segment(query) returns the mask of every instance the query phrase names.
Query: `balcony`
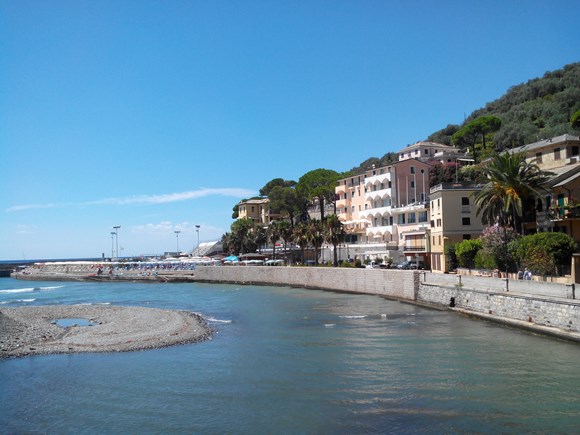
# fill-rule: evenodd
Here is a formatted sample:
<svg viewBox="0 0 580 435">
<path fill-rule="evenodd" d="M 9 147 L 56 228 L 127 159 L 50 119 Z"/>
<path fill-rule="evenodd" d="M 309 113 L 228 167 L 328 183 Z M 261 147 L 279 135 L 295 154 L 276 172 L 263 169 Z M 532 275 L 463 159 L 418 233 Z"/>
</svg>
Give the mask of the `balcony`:
<svg viewBox="0 0 580 435">
<path fill-rule="evenodd" d="M 391 181 L 391 173 L 383 173 L 385 174 L 374 175 L 376 176 L 367 177 L 365 180 L 365 188 L 368 188 L 372 186 L 378 185 Z"/>
<path fill-rule="evenodd" d="M 365 199 L 367 200 L 374 201 L 378 199 L 392 198 L 392 189 L 390 188 L 385 188 L 387 189 L 383 189 L 371 191 L 367 191 L 365 194 Z"/>
<path fill-rule="evenodd" d="M 423 253 L 427 252 L 427 248 L 426 245 L 407 245 L 407 244 L 403 246 L 403 250 L 405 254 L 416 253 Z"/>
<path fill-rule="evenodd" d="M 360 216 L 367 219 L 375 217 L 379 218 L 382 217 L 386 217 L 391 215 L 391 207 L 382 207 L 378 208 L 374 208 L 368 209 L 359 213 Z"/>
</svg>

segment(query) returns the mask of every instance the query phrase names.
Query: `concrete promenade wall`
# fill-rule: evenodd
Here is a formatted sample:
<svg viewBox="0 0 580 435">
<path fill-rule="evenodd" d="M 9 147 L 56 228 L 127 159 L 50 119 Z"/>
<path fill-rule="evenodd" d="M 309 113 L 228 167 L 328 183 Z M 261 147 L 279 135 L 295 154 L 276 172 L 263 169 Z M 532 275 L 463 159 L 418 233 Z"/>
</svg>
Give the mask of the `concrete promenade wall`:
<svg viewBox="0 0 580 435">
<path fill-rule="evenodd" d="M 542 282 L 541 281 L 509 279 L 490 277 L 486 277 L 425 272 L 422 271 L 421 282 L 436 285 L 449 286 L 453 287 L 456 286 L 493 292 L 506 292 L 506 291 L 534 296 L 574 299 L 578 297 L 575 293 L 575 284 L 570 284 Z"/>
<path fill-rule="evenodd" d="M 492 320 L 508 319 L 523 323 L 513 325 L 532 328 L 538 326 L 555 328 L 567 332 L 580 332 L 580 301 L 571 299 L 571 286 L 561 285 L 560 291 L 556 291 L 557 287 L 549 286 L 543 289 L 535 288 L 536 284 L 546 287 L 546 283 L 527 284 L 533 288 L 521 287 L 529 293 L 520 293 L 514 291 L 516 281 L 509 281 L 509 291 L 505 290 L 505 281 L 502 287 L 491 281 L 494 278 L 480 278 L 469 281 L 462 279 L 460 286 L 454 278 L 442 277 L 438 282 L 426 273 L 418 286 L 417 301 L 423 303 L 450 307 L 451 298 L 454 298 L 454 308 L 462 311 L 479 314 Z M 530 288 L 540 293 L 560 293 L 560 297 L 543 296 L 536 294 L 529 294 Z"/>
<path fill-rule="evenodd" d="M 415 301 L 419 278 L 419 273 L 414 271 L 375 269 L 338 268 L 315 267 L 249 266 L 226 266 L 222 267 L 198 266 L 195 273 L 196 280 L 215 282 L 251 283 L 300 287 L 379 295 L 391 298 L 411 301 Z"/>
</svg>

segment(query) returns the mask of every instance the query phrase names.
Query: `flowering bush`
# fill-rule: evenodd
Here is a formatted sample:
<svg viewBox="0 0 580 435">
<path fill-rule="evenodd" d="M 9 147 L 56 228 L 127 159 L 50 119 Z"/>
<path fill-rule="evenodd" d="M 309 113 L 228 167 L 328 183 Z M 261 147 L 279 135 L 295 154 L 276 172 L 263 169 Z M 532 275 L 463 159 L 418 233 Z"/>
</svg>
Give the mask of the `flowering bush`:
<svg viewBox="0 0 580 435">
<path fill-rule="evenodd" d="M 511 249 L 510 244 L 515 241 L 520 237 L 516 231 L 511 227 L 505 227 L 497 225 L 493 225 L 484 229 L 481 238 L 481 240 L 487 264 L 492 259 L 496 267 L 502 271 L 507 270 L 515 271 L 516 269 L 515 263 L 510 253 Z"/>
</svg>

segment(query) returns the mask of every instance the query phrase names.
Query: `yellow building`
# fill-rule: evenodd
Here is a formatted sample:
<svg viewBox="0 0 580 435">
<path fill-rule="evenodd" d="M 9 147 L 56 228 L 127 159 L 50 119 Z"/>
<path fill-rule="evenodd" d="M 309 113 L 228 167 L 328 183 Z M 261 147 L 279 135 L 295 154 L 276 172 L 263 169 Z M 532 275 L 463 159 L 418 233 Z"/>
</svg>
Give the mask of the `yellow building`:
<svg viewBox="0 0 580 435">
<path fill-rule="evenodd" d="M 279 213 L 271 213 L 269 204 L 270 200 L 267 198 L 258 198 L 256 199 L 252 199 L 241 201 L 238 205 L 238 219 L 246 218 L 250 219 L 259 224 L 266 226 L 272 221 L 279 219 L 280 215 Z"/>
<path fill-rule="evenodd" d="M 432 272 L 447 272 L 445 253 L 445 246 L 466 240 L 479 237 L 483 229 L 481 218 L 477 216 L 477 208 L 474 204 L 473 194 L 482 188 L 470 183 L 444 183 L 430 188 L 430 246 L 431 266 Z"/>
</svg>

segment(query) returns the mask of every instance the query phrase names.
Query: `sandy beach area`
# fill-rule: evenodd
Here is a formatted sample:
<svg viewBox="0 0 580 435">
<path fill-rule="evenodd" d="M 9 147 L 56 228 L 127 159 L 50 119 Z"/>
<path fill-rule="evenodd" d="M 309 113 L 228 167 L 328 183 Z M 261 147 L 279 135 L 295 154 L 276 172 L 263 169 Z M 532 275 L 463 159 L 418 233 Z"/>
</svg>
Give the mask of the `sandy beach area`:
<svg viewBox="0 0 580 435">
<path fill-rule="evenodd" d="M 212 331 L 201 316 L 192 312 L 151 308 L 102 305 L 50 305 L 46 306 L 2 308 L 0 312 L 0 358 L 24 356 L 29 355 L 86 352 L 117 352 L 159 348 L 174 345 L 204 341 L 211 337 Z M 74 322 L 69 326 L 59 326 L 70 321 Z"/>
</svg>

